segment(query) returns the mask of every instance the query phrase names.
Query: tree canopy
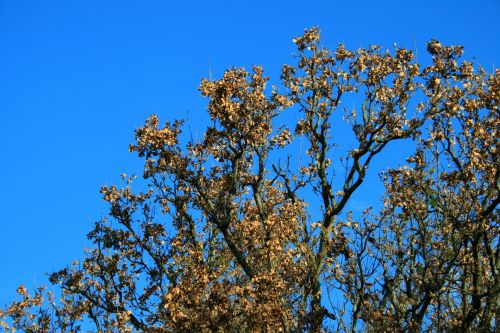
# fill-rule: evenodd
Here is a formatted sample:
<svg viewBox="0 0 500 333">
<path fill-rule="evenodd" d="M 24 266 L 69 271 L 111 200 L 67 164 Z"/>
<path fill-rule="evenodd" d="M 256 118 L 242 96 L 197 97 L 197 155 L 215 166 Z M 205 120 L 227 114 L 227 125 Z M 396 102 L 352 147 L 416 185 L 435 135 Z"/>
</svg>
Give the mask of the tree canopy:
<svg viewBox="0 0 500 333">
<path fill-rule="evenodd" d="M 6 331 L 46 332 L 104 331 L 109 332 L 144 331 L 227 331 L 338 332 L 429 331 L 493 331 L 499 327 L 500 305 L 500 264 L 498 204 L 500 197 L 498 136 L 499 131 L 500 69 L 491 73 L 461 58 L 463 47 L 446 46 L 435 40 L 428 42 L 428 64 L 418 64 L 414 51 L 398 47 L 391 51 L 376 46 L 350 51 L 341 43 L 334 51 L 321 45 L 319 30 L 314 27 L 292 41 L 296 44 L 295 65 L 283 65 L 279 84 L 268 89 L 262 67 L 228 69 L 219 80 L 202 80 L 199 91 L 208 98 L 208 112 L 211 122 L 201 138 L 193 138 L 183 120 L 163 123 L 153 114 L 137 132 L 129 150 L 144 159 L 144 181 L 135 189 L 135 178 L 123 175 L 124 186 L 103 186 L 101 192 L 109 207 L 109 215 L 97 222 L 87 236 L 93 245 L 84 258 L 50 275 L 50 282 L 59 287 L 54 294 L 42 287 L 30 293 L 23 285 L 18 288 L 20 299 L 0 310 L 0 322 Z M 394 149 L 396 141 L 405 141 L 406 163 L 383 170 L 379 175 L 386 191 L 358 212 L 348 210 L 352 198 L 368 177 L 378 178 L 370 169 L 374 161 Z"/>
</svg>

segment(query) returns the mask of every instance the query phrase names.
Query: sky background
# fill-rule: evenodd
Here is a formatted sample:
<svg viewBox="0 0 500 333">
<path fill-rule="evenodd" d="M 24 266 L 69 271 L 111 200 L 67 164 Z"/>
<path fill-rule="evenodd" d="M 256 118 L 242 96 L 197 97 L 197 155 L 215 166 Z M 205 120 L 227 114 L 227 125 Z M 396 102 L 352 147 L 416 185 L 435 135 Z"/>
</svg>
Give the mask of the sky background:
<svg viewBox="0 0 500 333">
<path fill-rule="evenodd" d="M 153 112 L 163 121 L 189 116 L 192 127 L 203 128 L 206 119 L 204 115 L 207 100 L 200 97 L 197 89 L 201 79 L 212 73 L 214 78 L 220 77 L 226 67 L 259 64 L 276 81 L 283 63 L 293 63 L 293 37 L 301 34 L 306 27 L 320 26 L 325 46 L 333 48 L 342 41 L 351 49 L 377 44 L 391 48 L 395 42 L 402 47 L 417 48 L 423 58 L 426 42 L 435 38 L 446 44 L 461 44 L 465 46 L 465 59 L 474 58 L 489 71 L 500 65 L 500 0 L 456 1 L 271 1 L 100 1 L 0 0 L 0 176 L 3 189 L 0 193 L 0 307 L 13 300 L 17 286 L 22 283 L 30 288 L 47 282 L 45 273 L 54 271 L 83 256 L 83 248 L 89 245 L 85 235 L 106 210 L 99 191 L 101 185 L 119 183 L 121 172 L 141 175 L 142 161 L 126 151 L 134 136 L 134 131 Z M 372 188 L 366 186 L 357 202 L 361 206 Z"/>
</svg>

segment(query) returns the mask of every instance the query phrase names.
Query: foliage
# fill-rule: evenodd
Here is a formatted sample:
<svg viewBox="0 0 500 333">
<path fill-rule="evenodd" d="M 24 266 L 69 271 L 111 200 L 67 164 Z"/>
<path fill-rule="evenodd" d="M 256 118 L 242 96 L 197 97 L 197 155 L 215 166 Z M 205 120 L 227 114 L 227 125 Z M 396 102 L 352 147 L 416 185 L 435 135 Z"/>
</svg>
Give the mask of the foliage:
<svg viewBox="0 0 500 333">
<path fill-rule="evenodd" d="M 417 64 L 413 51 L 397 47 L 392 53 L 375 46 L 350 52 L 341 44 L 333 52 L 321 46 L 317 27 L 295 38 L 297 66 L 284 65 L 281 74 L 282 93 L 275 87 L 269 92 L 262 68 L 227 70 L 220 80 L 202 80 L 200 92 L 209 99 L 208 112 L 213 124 L 207 128 L 201 140 L 183 140 L 183 120 L 162 125 L 154 114 L 136 132 L 136 141 L 129 149 L 145 160 L 146 192 L 132 191 L 133 177 L 124 176 L 125 187 L 103 187 L 101 191 L 110 208 L 109 217 L 97 222 L 87 237 L 95 244 L 83 260 L 50 275 L 50 281 L 61 288 L 59 302 L 40 288 L 32 297 L 20 286 L 21 301 L 14 302 L 0 313 L 5 330 L 69 332 L 83 330 L 91 324 L 98 331 L 331 331 L 492 331 L 498 328 L 500 309 L 500 265 L 498 204 L 500 200 L 498 134 L 499 124 L 500 69 L 491 74 L 469 62 L 461 61 L 462 47 L 445 46 L 433 39 L 426 48 L 432 59 L 427 67 Z M 410 152 L 405 165 L 381 172 L 386 191 L 381 203 L 356 215 L 346 207 L 367 177 L 370 164 L 396 140 L 406 140 Z M 342 125 L 351 129 L 353 140 L 342 146 Z M 358 106 L 350 109 L 340 107 L 343 99 Z"/>
</svg>

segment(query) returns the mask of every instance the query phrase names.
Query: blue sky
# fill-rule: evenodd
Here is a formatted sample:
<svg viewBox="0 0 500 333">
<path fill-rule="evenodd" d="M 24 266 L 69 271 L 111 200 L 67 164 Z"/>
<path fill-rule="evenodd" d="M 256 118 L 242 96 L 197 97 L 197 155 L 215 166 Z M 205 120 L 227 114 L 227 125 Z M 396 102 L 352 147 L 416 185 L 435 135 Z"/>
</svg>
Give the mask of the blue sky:
<svg viewBox="0 0 500 333">
<path fill-rule="evenodd" d="M 100 185 L 118 183 L 122 172 L 141 174 L 142 162 L 126 150 L 133 139 L 133 131 L 153 112 L 163 120 L 185 117 L 188 110 L 192 126 L 202 128 L 205 120 L 203 113 L 207 101 L 200 97 L 197 90 L 200 79 L 212 72 L 215 79 L 229 66 L 263 65 L 266 73 L 277 79 L 282 63 L 292 63 L 293 37 L 301 34 L 306 27 L 320 26 L 325 45 L 332 47 L 343 41 L 349 49 L 377 43 L 391 48 L 394 42 L 403 47 L 417 48 L 423 55 L 426 42 L 435 37 L 446 44 L 461 44 L 465 46 L 465 58 L 474 58 L 488 70 L 500 65 L 500 4 L 499 0 L 445 1 L 250 1 L 50 1 L 0 0 L 0 174 L 4 188 L 0 193 L 0 287 L 0 307 L 12 299 L 17 285 L 23 283 L 29 287 L 46 283 L 45 273 L 53 271 L 82 256 L 86 241 L 85 234 L 106 210 L 99 193 Z"/>
</svg>

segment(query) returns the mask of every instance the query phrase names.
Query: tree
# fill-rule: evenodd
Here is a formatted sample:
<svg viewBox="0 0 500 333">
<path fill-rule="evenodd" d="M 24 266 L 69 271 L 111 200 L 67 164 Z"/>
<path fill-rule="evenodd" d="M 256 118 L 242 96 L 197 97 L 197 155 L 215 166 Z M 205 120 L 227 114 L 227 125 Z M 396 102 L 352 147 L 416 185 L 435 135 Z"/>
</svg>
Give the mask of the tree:
<svg viewBox="0 0 500 333">
<path fill-rule="evenodd" d="M 124 176 L 125 186 L 102 187 L 101 191 L 110 208 L 108 217 L 97 222 L 87 237 L 95 244 L 83 260 L 50 275 L 50 281 L 61 288 L 57 298 L 40 288 L 31 296 L 22 285 L 18 291 L 22 298 L 1 311 L 2 326 L 28 332 L 51 331 L 65 332 L 82 330 L 91 325 L 97 331 L 340 331 L 491 331 L 498 329 L 500 312 L 500 265 L 498 205 L 500 198 L 498 135 L 499 131 L 500 69 L 491 74 L 469 62 L 460 60 L 463 48 L 431 41 L 427 48 L 432 61 L 425 67 L 418 64 L 411 50 L 397 48 L 392 53 L 375 46 L 350 52 L 341 44 L 333 52 L 321 46 L 317 27 L 295 38 L 297 66 L 283 65 L 280 88 L 266 89 L 267 80 L 261 67 L 253 67 L 251 72 L 236 68 L 228 69 L 220 80 L 202 80 L 200 92 L 209 99 L 208 112 L 213 124 L 207 128 L 201 140 L 186 139 L 182 120 L 162 125 L 155 114 L 136 133 L 136 139 L 129 149 L 145 160 L 144 174 L 146 191 L 132 191 L 133 177 Z M 398 141 L 404 139 L 410 151 L 405 164 L 380 173 L 386 189 L 382 201 L 360 213 L 348 211 L 347 205 L 368 176 L 371 163 Z M 339 145 L 342 125 L 352 131 L 352 139 L 345 146 Z M 341 101 L 352 102 L 353 108 L 341 108 Z"/>
</svg>

